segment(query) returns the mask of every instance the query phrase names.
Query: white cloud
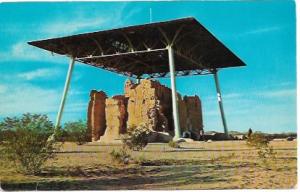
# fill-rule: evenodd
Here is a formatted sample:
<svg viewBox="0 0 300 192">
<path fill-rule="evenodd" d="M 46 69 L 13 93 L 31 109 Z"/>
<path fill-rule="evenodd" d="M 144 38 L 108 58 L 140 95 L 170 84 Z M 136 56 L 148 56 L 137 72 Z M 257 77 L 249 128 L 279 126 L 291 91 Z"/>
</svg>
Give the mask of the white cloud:
<svg viewBox="0 0 300 192">
<path fill-rule="evenodd" d="M 257 95 L 259 96 L 271 98 L 276 98 L 274 97 L 279 98 L 277 97 L 281 98 L 292 97 L 296 97 L 296 89 L 292 88 L 288 89 L 286 89 L 274 90 L 258 92 Z"/>
<path fill-rule="evenodd" d="M 83 19 L 77 20 L 79 19 L 74 19 L 74 21 L 62 21 L 52 22 L 46 25 L 44 26 L 46 27 L 41 28 L 41 33 L 47 34 L 49 36 L 53 36 L 71 34 L 77 32 L 83 29 L 90 28 L 100 27 L 104 24 L 108 23 L 108 21 L 106 19 L 102 18 L 88 18 L 90 19 L 85 18 L 87 19 Z"/>
<path fill-rule="evenodd" d="M 50 53 L 51 52 L 44 51 L 46 50 L 39 49 L 30 45 L 24 40 L 16 43 L 12 45 L 10 49 L 9 49 L 5 52 L 0 53 L 1 59 L 2 62 L 7 61 L 45 61 L 53 63 L 61 63 L 62 61 L 62 57 L 58 57 L 58 55 L 55 55 L 55 59 Z"/>
<path fill-rule="evenodd" d="M 283 30 L 285 26 L 265 26 L 267 27 L 263 27 L 255 29 L 249 30 L 247 31 L 236 35 L 235 37 L 242 37 L 250 35 L 257 35 L 273 32 L 281 30 Z"/>
<path fill-rule="evenodd" d="M 296 89 L 294 88 L 286 88 L 286 85 L 290 85 L 290 83 L 282 83 L 282 88 L 276 87 L 276 89 L 269 89 L 268 91 L 266 87 L 264 90 L 251 90 L 250 89 L 248 93 L 231 93 L 223 94 L 222 97 L 223 101 L 227 103 L 248 102 L 252 100 L 262 99 L 267 98 L 287 98 L 285 97 L 295 98 L 296 96 Z M 200 99 L 207 103 L 213 103 L 217 102 L 217 97 L 215 94 L 214 96 L 210 96 L 202 98 Z"/>
<path fill-rule="evenodd" d="M 88 32 L 96 30 L 100 30 L 106 28 L 113 28 L 118 27 L 124 24 L 131 17 L 141 11 L 141 9 L 136 9 L 126 10 L 126 3 L 124 3 L 117 8 L 111 10 L 107 10 L 100 12 L 89 12 L 78 10 L 70 14 L 73 18 L 67 17 L 64 15 L 59 16 L 57 20 L 50 20 L 36 26 L 35 27 L 34 32 L 41 38 L 48 38 L 60 36 L 69 35 L 81 32 Z M 56 57 L 59 55 L 55 55 L 55 58 L 51 57 L 51 53 L 47 51 L 37 48 L 27 44 L 28 39 L 26 40 L 20 40 L 16 43 L 11 46 L 7 51 L 0 53 L 1 61 L 14 61 L 18 60 L 27 61 L 47 61 L 53 63 L 62 63 L 62 57 Z M 16 28 L 17 32 L 22 31 L 22 28 Z"/>
<path fill-rule="evenodd" d="M 237 99 L 242 97 L 244 96 L 240 93 L 230 93 L 223 95 L 223 98 L 226 99 Z"/>
<path fill-rule="evenodd" d="M 61 71 L 56 68 L 51 69 L 49 68 L 45 69 L 39 69 L 23 73 L 19 73 L 17 76 L 23 79 L 27 80 L 31 80 L 39 78 L 50 78 L 50 77 L 52 78 L 61 74 Z"/>
<path fill-rule="evenodd" d="M 57 113 L 61 98 L 62 94 L 62 90 L 56 89 L 50 89 L 38 87 L 27 83 L 19 84 L 0 84 L 0 118 L 11 116 L 16 116 L 20 115 L 24 113 L 34 113 L 47 114 L 54 121 Z M 71 120 L 77 120 L 73 118 L 69 114 L 77 113 L 79 118 L 84 113 L 87 107 L 87 102 L 81 100 L 77 97 L 69 94 L 67 99 L 67 103 L 65 107 L 63 121 L 67 121 L 66 117 L 71 118 Z M 77 92 L 76 89 L 72 91 Z"/>
<path fill-rule="evenodd" d="M 27 45 L 26 42 L 19 42 L 15 44 L 14 44 L 11 49 L 11 55 L 12 57 L 17 58 L 21 57 L 25 59 L 29 59 L 36 60 L 38 57 L 39 59 L 40 54 L 37 54 L 37 52 L 33 51 L 31 46 Z"/>
<path fill-rule="evenodd" d="M 135 14 L 141 11 L 141 9 L 136 9 L 126 10 L 126 3 L 116 8 L 111 10 L 107 10 L 100 12 L 88 12 L 84 11 L 76 10 L 76 12 L 72 14 L 74 18 L 68 18 L 62 19 L 60 16 L 59 20 L 51 21 L 43 25 L 38 29 L 40 33 L 44 36 L 49 36 L 54 37 L 73 34 L 84 31 L 89 31 L 98 30 L 106 28 L 113 28 L 121 25 L 127 20 Z"/>
<path fill-rule="evenodd" d="M 56 111 L 58 106 L 59 100 L 61 94 L 57 90 L 49 89 L 44 89 L 27 84 L 19 84 L 17 85 L 11 85 L 8 90 L 4 93 L 0 93 L 0 107 L 1 105 L 0 112 L 1 116 L 7 116 L 16 115 L 28 112 L 33 113 L 45 113 L 52 112 Z"/>
<path fill-rule="evenodd" d="M 280 30 L 282 29 L 282 27 L 276 26 L 269 26 L 271 27 L 266 27 L 260 28 L 253 30 L 247 31 L 249 32 L 244 33 L 245 35 L 248 34 L 257 34 L 270 32 Z"/>
<path fill-rule="evenodd" d="M 278 87 L 270 89 L 266 88 L 262 90 L 250 90 L 245 93 L 229 93 L 223 95 L 223 103 L 228 126 L 230 130 L 235 130 L 246 131 L 250 127 L 254 128 L 254 130 L 258 130 L 270 132 L 292 131 L 296 129 L 296 88 L 287 88 L 287 84 L 292 85 L 289 83 L 282 83 L 282 88 Z M 204 123 L 206 127 L 206 130 L 215 130 L 222 131 L 222 122 L 216 96 L 210 96 L 202 99 L 202 103 Z"/>
<path fill-rule="evenodd" d="M 241 93 L 228 93 L 226 94 L 222 94 L 222 99 L 225 100 L 239 100 L 244 98 L 244 95 Z M 200 99 L 206 102 L 213 103 L 217 102 L 217 94 L 213 95 L 212 95 L 205 97 L 204 97 Z"/>
</svg>

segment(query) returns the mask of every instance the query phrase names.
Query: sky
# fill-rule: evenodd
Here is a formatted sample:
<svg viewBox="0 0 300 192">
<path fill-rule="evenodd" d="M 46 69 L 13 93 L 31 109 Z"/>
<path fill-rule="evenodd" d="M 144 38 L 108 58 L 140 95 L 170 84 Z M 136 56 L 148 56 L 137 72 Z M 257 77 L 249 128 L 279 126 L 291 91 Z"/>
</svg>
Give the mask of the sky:
<svg viewBox="0 0 300 192">
<path fill-rule="evenodd" d="M 95 2 L 85 3 L 79 2 L 51 3 L 0 3 L 0 120 L 6 117 L 17 116 L 27 112 L 45 114 L 54 122 L 58 110 L 68 67 L 68 58 L 51 54 L 43 50 L 27 45 L 28 41 L 122 27 L 130 25 L 149 23 L 150 19 L 150 7 L 152 11 L 152 22 L 163 21 L 193 16 L 248 65 L 245 67 L 224 69 L 219 71 L 219 77 L 228 129 L 232 131 L 246 131 L 250 128 L 255 131 L 260 131 L 272 133 L 289 132 L 296 132 L 296 27 L 295 2 L 286 0 L 267 1 L 226 1 L 204 2 L 198 1 L 176 2 Z M 123 88 L 126 77 L 76 62 L 62 121 L 65 122 L 86 119 L 89 92 L 93 89 L 105 91 L 108 95 L 123 94 Z M 201 98 L 205 131 L 222 131 L 223 127 L 217 101 L 216 91 L 213 76 L 199 76 L 179 77 L 176 81 L 178 91 L 183 95 L 197 95 Z M 163 84 L 170 86 L 169 79 L 159 79 Z"/>
</svg>

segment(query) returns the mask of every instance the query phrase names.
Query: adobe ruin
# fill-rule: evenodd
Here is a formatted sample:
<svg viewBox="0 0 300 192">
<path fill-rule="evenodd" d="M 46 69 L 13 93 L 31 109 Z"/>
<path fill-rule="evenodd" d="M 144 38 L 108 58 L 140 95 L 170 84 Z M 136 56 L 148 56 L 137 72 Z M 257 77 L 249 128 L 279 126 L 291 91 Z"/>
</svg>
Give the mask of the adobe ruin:
<svg viewBox="0 0 300 192">
<path fill-rule="evenodd" d="M 169 135 L 169 139 L 174 136 L 174 126 L 172 112 L 172 100 L 170 88 L 160 84 L 158 81 L 143 79 L 138 83 L 134 83 L 130 80 L 126 80 L 124 88 L 124 95 L 119 95 L 108 98 L 104 92 L 92 90 L 90 94 L 90 100 L 88 110 L 88 127 L 91 131 L 91 141 L 110 142 L 120 139 L 121 134 L 126 133 L 127 127 L 135 127 L 145 123 L 154 133 L 159 133 L 165 135 Z M 203 126 L 201 102 L 198 96 L 185 96 L 183 97 L 177 92 L 178 99 L 181 133 L 186 133 L 191 135 L 189 136 L 197 141 L 200 137 L 200 132 L 203 131 Z M 156 136 L 153 140 L 154 141 L 160 140 Z"/>
</svg>

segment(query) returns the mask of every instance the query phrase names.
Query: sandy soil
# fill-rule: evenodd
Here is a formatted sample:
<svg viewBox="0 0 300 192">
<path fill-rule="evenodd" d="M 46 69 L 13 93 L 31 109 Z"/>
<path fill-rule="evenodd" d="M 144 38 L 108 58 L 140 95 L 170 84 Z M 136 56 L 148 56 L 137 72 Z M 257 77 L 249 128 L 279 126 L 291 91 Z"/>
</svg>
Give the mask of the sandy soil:
<svg viewBox="0 0 300 192">
<path fill-rule="evenodd" d="M 129 165 L 122 165 L 114 162 L 109 154 L 114 149 L 119 150 L 121 145 L 105 145 L 97 143 L 90 143 L 80 146 L 73 143 L 65 143 L 61 151 L 57 154 L 56 158 L 48 161 L 41 174 L 37 176 L 30 176 L 17 173 L 14 167 L 7 162 L 0 161 L 0 176 L 1 186 L 3 189 L 54 190 L 78 189 L 82 190 L 121 189 L 251 189 L 255 188 L 264 189 L 281 189 L 294 188 L 297 181 L 297 141 L 274 141 L 270 143 L 274 148 L 276 153 L 276 157 L 264 162 L 259 158 L 255 149 L 248 147 L 244 141 L 221 141 L 208 143 L 206 142 L 182 143 L 180 149 L 175 149 L 168 146 L 168 144 L 149 144 L 143 151 L 137 152 L 131 152 L 132 160 Z"/>
</svg>

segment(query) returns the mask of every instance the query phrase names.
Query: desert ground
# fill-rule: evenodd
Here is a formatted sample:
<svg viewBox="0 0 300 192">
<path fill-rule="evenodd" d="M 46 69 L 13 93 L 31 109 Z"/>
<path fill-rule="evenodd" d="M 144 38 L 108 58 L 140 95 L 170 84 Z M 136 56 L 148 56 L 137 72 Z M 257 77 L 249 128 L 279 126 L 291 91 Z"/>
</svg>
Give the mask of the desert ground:
<svg viewBox="0 0 300 192">
<path fill-rule="evenodd" d="M 1 160 L 0 169 L 0 179 L 2 189 L 7 190 L 23 189 L 30 190 L 106 190 L 129 189 L 247 189 L 251 189 L 255 188 L 262 189 L 280 189 L 295 188 L 297 180 L 297 141 L 272 141 L 270 146 L 273 146 L 276 153 L 275 158 L 268 159 L 265 163 L 259 158 L 255 149 L 247 146 L 245 141 L 214 141 L 209 143 L 205 142 L 181 143 L 181 148 L 170 148 L 168 144 L 158 143 L 149 144 L 144 150 L 136 152 L 131 152 L 132 160 L 127 166 L 113 161 L 109 153 L 114 149 L 120 149 L 121 145 L 116 144 L 106 145 L 98 143 L 89 143 L 82 145 L 67 142 L 63 144 L 62 148 L 57 154 L 55 159 L 49 160 L 43 170 L 39 175 L 35 176 L 24 175 L 17 172 L 12 164 Z"/>
</svg>

